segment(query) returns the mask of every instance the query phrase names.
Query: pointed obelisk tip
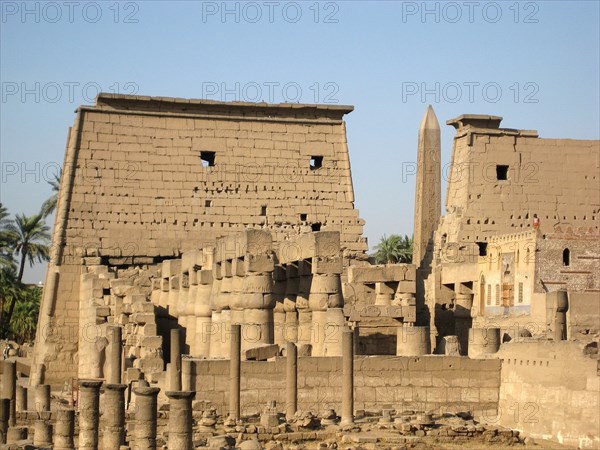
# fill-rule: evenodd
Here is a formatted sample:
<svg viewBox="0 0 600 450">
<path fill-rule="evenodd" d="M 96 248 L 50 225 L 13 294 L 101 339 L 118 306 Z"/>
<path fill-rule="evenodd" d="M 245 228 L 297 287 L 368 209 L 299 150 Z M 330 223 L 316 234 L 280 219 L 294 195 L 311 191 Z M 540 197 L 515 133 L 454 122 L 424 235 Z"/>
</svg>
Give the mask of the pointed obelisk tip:
<svg viewBox="0 0 600 450">
<path fill-rule="evenodd" d="M 422 129 L 435 129 L 439 130 L 440 126 L 432 106 L 430 104 L 426 111 L 419 128 Z"/>
</svg>

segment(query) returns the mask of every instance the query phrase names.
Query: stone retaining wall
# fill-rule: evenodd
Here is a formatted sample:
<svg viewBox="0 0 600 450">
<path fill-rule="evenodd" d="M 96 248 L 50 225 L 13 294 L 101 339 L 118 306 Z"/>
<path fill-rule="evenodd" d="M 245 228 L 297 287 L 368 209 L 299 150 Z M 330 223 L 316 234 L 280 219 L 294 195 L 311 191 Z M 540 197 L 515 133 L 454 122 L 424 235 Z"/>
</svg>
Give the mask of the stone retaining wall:
<svg viewBox="0 0 600 450">
<path fill-rule="evenodd" d="M 355 360 L 355 409 L 381 409 L 450 411 L 470 411 L 477 415 L 496 416 L 500 383 L 501 362 L 497 360 L 473 360 L 462 357 L 432 356 L 422 357 L 370 356 L 357 356 Z M 332 408 L 339 412 L 341 408 L 342 357 L 300 357 L 298 364 L 298 407 L 302 410 L 311 410 L 317 413 L 327 408 Z M 241 399 L 242 415 L 261 411 L 269 400 L 274 400 L 283 407 L 285 400 L 285 357 L 274 361 L 243 361 L 241 371 Z M 197 392 L 196 400 L 211 401 L 221 413 L 226 411 L 229 399 L 229 361 L 194 360 L 192 382 Z"/>
</svg>

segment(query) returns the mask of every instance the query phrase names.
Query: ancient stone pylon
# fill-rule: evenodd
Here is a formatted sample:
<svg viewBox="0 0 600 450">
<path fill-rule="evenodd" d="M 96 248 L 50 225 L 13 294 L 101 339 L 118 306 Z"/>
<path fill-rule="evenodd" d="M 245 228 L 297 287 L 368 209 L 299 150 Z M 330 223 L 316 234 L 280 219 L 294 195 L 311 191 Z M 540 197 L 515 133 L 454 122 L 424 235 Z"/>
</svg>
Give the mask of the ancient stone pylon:
<svg viewBox="0 0 600 450">
<path fill-rule="evenodd" d="M 417 164 L 414 227 L 413 262 L 419 268 L 427 251 L 428 246 L 438 225 L 441 213 L 441 161 L 440 126 L 434 111 L 430 104 L 423 118 L 419 128 Z"/>
</svg>

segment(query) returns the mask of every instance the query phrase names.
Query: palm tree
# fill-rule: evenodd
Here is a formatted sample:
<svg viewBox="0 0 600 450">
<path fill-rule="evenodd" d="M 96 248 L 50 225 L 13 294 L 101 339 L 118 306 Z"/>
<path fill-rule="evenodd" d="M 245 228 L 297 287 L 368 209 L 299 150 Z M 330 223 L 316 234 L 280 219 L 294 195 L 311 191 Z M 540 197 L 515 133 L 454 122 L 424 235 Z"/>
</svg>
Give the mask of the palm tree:
<svg viewBox="0 0 600 450">
<path fill-rule="evenodd" d="M 56 209 L 57 205 L 60 186 L 60 182 L 62 175 L 62 167 L 57 174 L 54 174 L 54 180 L 48 181 L 52 189 L 52 194 L 42 205 L 41 209 L 41 213 L 44 218 L 51 214 Z"/>
<path fill-rule="evenodd" d="M 42 289 L 36 286 L 31 286 L 21 290 L 22 295 L 19 297 L 14 310 L 14 315 L 10 323 L 10 336 L 20 344 L 34 339 L 41 299 Z"/>
<path fill-rule="evenodd" d="M 16 279 L 17 283 L 21 285 L 23 275 L 26 261 L 29 261 L 30 268 L 36 262 L 49 261 L 49 247 L 50 239 L 49 228 L 45 223 L 41 214 L 38 214 L 28 217 L 23 214 L 17 214 L 14 222 L 7 226 L 9 240 L 14 253 L 21 255 L 18 273 Z M 6 318 L 3 322 L 10 325 L 10 323 L 17 300 L 17 296 L 13 296 L 10 302 Z"/>
<path fill-rule="evenodd" d="M 410 263 L 412 260 L 412 254 L 413 240 L 407 236 L 402 237 L 394 234 L 389 236 L 389 238 L 385 235 L 381 238 L 380 243 L 375 246 L 375 252 L 373 256 L 378 264 Z"/>
<path fill-rule="evenodd" d="M 10 245 L 10 235 L 8 227 L 13 221 L 7 217 L 9 217 L 9 213 L 6 207 L 4 207 L 0 202 L 0 269 L 14 266 L 14 261 L 12 255 L 12 249 Z"/>
<path fill-rule="evenodd" d="M 12 244 L 14 253 L 21 255 L 17 280 L 21 283 L 24 271 L 25 263 L 28 259 L 31 268 L 35 262 L 43 262 L 49 260 L 49 247 L 50 239 L 49 228 L 45 223 L 41 214 L 38 214 L 28 217 L 23 214 L 17 214 L 14 223 L 7 226 L 9 234 L 9 238 Z"/>
<path fill-rule="evenodd" d="M 14 267 L 5 267 L 0 269 L 0 338 L 6 338 L 8 331 L 8 321 L 5 320 L 6 306 L 8 304 L 9 308 L 16 303 L 21 294 L 22 289 L 22 285 L 17 281 L 16 272 Z"/>
</svg>

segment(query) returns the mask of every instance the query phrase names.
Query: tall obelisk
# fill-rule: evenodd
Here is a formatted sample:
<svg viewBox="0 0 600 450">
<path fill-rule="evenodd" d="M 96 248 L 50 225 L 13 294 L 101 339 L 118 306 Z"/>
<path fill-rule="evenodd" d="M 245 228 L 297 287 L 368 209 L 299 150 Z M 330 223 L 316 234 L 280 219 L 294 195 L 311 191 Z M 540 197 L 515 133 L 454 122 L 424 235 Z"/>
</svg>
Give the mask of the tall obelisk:
<svg viewBox="0 0 600 450">
<path fill-rule="evenodd" d="M 426 255 L 428 246 L 439 223 L 441 204 L 441 151 L 440 126 L 431 104 L 429 106 L 420 125 L 419 129 L 416 186 L 414 217 L 413 263 L 419 267 L 423 265 L 423 259 Z"/>
</svg>

